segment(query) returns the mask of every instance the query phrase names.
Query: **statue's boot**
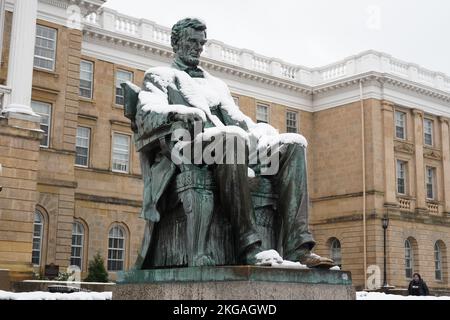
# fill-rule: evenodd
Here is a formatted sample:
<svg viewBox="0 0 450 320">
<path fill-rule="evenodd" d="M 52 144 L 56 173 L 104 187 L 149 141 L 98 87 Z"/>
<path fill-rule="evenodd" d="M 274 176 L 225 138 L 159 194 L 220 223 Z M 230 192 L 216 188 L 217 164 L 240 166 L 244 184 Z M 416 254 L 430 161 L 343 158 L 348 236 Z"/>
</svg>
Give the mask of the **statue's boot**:
<svg viewBox="0 0 450 320">
<path fill-rule="evenodd" d="M 322 257 L 313 253 L 309 252 L 300 257 L 299 260 L 300 263 L 305 265 L 309 268 L 320 268 L 329 269 L 335 266 L 336 266 L 333 260 L 325 257 Z"/>
</svg>

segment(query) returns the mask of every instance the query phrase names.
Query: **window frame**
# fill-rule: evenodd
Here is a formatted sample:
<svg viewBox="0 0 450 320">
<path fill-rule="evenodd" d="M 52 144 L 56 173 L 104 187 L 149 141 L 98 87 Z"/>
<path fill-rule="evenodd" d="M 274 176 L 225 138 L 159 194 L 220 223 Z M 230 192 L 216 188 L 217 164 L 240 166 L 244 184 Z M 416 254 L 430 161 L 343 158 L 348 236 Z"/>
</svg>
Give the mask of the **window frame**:
<svg viewBox="0 0 450 320">
<path fill-rule="evenodd" d="M 119 78 L 118 77 L 119 73 L 126 73 L 130 75 L 131 75 L 130 79 L 125 80 L 128 81 L 133 82 L 134 80 L 134 72 L 127 70 L 119 68 L 115 70 L 115 83 L 114 100 L 114 104 L 117 106 L 124 107 L 125 99 L 123 90 L 120 86 L 120 84 L 118 85 Z M 117 99 L 119 96 L 117 93 L 117 89 L 120 89 L 122 93 L 120 96 L 124 101 L 123 104 L 118 103 L 117 100 Z"/>
<path fill-rule="evenodd" d="M 437 171 L 436 167 L 428 166 L 426 166 L 425 175 L 425 183 L 426 199 L 432 201 L 437 199 L 437 189 L 436 181 Z M 429 197 L 428 188 L 431 184 L 432 197 Z M 429 183 L 429 170 L 431 171 L 432 175 L 431 177 L 432 179 L 431 183 Z"/>
<path fill-rule="evenodd" d="M 259 123 L 263 123 L 270 124 L 270 105 L 265 103 L 259 102 L 257 102 L 256 105 L 256 122 Z M 259 107 L 264 107 L 267 111 L 267 122 L 262 120 L 259 120 L 258 117 L 259 113 L 258 112 Z"/>
<path fill-rule="evenodd" d="M 75 166 L 84 168 L 88 168 L 89 166 L 90 155 L 91 141 L 92 132 L 91 128 L 86 126 L 81 125 L 77 127 L 76 134 L 76 139 L 75 148 L 76 146 L 75 153 L 76 151 L 75 157 Z M 79 139 L 78 133 L 78 129 L 87 129 L 89 134 L 87 139 L 88 141 L 87 151 L 86 160 L 86 165 L 78 164 L 76 161 L 77 161 L 78 153 L 77 148 L 85 148 L 81 146 L 78 146 L 78 137 Z M 79 137 L 83 139 L 85 138 L 83 137 Z"/>
<path fill-rule="evenodd" d="M 95 66 L 94 62 L 89 60 L 84 59 L 80 59 L 80 78 L 79 95 L 81 98 L 91 100 L 93 99 L 94 91 L 94 80 L 95 70 Z M 81 83 L 82 79 L 84 81 L 89 81 L 90 83 L 90 89 L 89 87 L 90 97 L 84 96 L 81 93 L 82 86 L 81 88 Z M 82 72 L 83 71 L 88 73 L 90 72 L 91 79 L 89 80 L 83 79 L 81 78 Z M 91 65 L 91 71 L 88 71 L 82 70 L 82 63 Z M 88 90 L 88 88 L 83 88 L 84 90 Z"/>
<path fill-rule="evenodd" d="M 53 72 L 56 70 L 56 66 L 57 50 L 58 44 L 57 46 L 58 38 L 58 29 L 40 24 L 36 24 L 36 34 L 33 59 L 33 68 L 40 70 L 48 71 Z M 36 53 L 37 42 L 37 38 L 41 38 L 50 41 L 54 42 L 54 45 L 52 49 L 46 48 L 43 49 L 54 51 L 53 52 L 53 57 L 49 58 L 41 56 L 37 56 Z M 55 32 L 55 39 L 46 38 L 38 35 L 38 28 L 40 27 L 46 29 L 51 30 Z M 40 59 L 48 61 L 52 61 L 52 68 L 47 68 L 36 65 L 36 59 Z"/>
<path fill-rule="evenodd" d="M 83 269 L 84 259 L 84 245 L 86 230 L 84 224 L 78 221 L 74 221 L 72 231 L 71 253 L 70 260 L 70 265 L 74 265 L 78 266 L 82 271 Z M 81 236 L 81 240 L 79 246 L 78 244 L 74 244 L 74 236 Z M 80 255 L 78 256 L 74 256 L 73 253 L 74 253 L 73 249 L 74 247 L 79 248 L 80 248 Z M 80 226 L 82 231 L 83 232 L 75 234 L 75 232 L 74 228 L 76 225 Z M 73 264 L 72 260 L 75 259 L 79 259 L 80 261 L 80 265 L 74 264 Z"/>
<path fill-rule="evenodd" d="M 114 272 L 121 271 L 125 269 L 126 257 L 126 246 L 127 236 L 125 228 L 122 225 L 116 224 L 111 226 L 108 232 L 108 238 L 107 269 L 108 272 Z M 112 238 L 114 245 L 114 240 L 123 241 L 122 244 L 123 244 L 122 248 L 117 247 L 113 247 L 109 244 Z M 113 269 L 111 266 L 113 262 L 122 262 L 121 269 Z M 111 253 L 113 252 L 119 253 L 118 252 L 122 253 L 121 259 L 115 258 Z M 116 229 L 122 232 L 122 237 L 116 236 L 113 231 Z M 114 233 L 111 235 L 112 231 Z"/>
<path fill-rule="evenodd" d="M 404 196 L 408 195 L 408 161 L 407 161 L 400 159 L 396 159 L 396 191 L 397 195 Z M 399 164 L 403 164 L 404 166 L 404 170 L 403 175 L 404 173 L 403 182 L 404 193 L 400 192 L 399 189 L 399 180 L 403 178 L 400 178 L 399 176 Z"/>
<path fill-rule="evenodd" d="M 394 113 L 394 124 L 395 138 L 401 140 L 407 140 L 407 113 L 403 111 L 397 110 L 395 110 Z M 397 126 L 397 116 L 398 114 L 402 114 L 404 116 L 403 123 L 403 127 L 401 127 Z M 397 134 L 397 128 L 402 128 L 403 133 L 403 137 L 399 137 Z"/>
<path fill-rule="evenodd" d="M 52 127 L 52 112 L 53 107 L 51 103 L 44 102 L 35 100 L 31 100 L 31 105 L 33 112 L 34 112 L 40 116 L 41 116 L 40 123 L 40 127 L 42 131 L 42 126 L 46 126 L 48 127 L 47 132 L 47 142 L 46 146 L 41 144 L 42 140 L 40 143 L 40 147 L 42 148 L 46 148 L 46 149 L 50 148 L 51 129 Z M 33 104 L 38 105 L 44 106 L 48 107 L 49 113 L 47 114 L 42 113 L 35 110 L 33 110 Z M 48 124 L 43 124 L 42 122 L 43 116 L 48 116 Z"/>
<path fill-rule="evenodd" d="M 128 133 L 117 132 L 113 132 L 112 136 L 111 153 L 111 171 L 117 173 L 130 174 L 131 170 L 131 135 L 127 134 Z M 125 171 L 114 169 L 114 165 L 115 141 L 115 136 L 126 136 L 128 140 L 128 149 L 127 154 L 128 152 L 128 157 L 127 170 Z"/>
<path fill-rule="evenodd" d="M 425 146 L 433 147 L 434 145 L 434 122 L 432 119 L 428 118 L 424 118 L 423 121 L 423 134 L 424 134 L 423 138 L 423 142 Z M 426 123 L 429 123 L 431 126 L 431 132 L 429 133 L 426 132 Z M 430 136 L 431 142 L 430 144 L 426 142 L 427 133 Z"/>
<path fill-rule="evenodd" d="M 330 256 L 333 260 L 337 266 L 338 265 L 340 268 L 342 265 L 342 246 L 340 242 L 337 238 L 333 238 L 330 244 Z M 338 256 L 338 259 L 335 257 Z M 336 245 L 337 243 L 337 247 Z"/>
<path fill-rule="evenodd" d="M 434 246 L 434 250 L 435 274 L 435 280 L 438 281 L 443 281 L 442 258 L 442 249 L 439 243 L 440 242 L 435 242 Z M 439 277 L 438 275 L 439 273 Z"/>
<path fill-rule="evenodd" d="M 407 238 L 404 243 L 405 257 L 404 255 L 405 261 L 405 277 L 408 279 L 412 279 L 412 278 L 414 271 L 414 250 L 411 241 Z M 408 269 L 408 260 L 409 262 L 410 267 Z"/>
<path fill-rule="evenodd" d="M 298 133 L 299 131 L 299 114 L 297 111 L 287 110 L 286 113 L 286 132 L 289 133 Z M 294 127 L 288 125 L 288 122 L 293 120 L 288 118 L 289 113 L 290 114 L 294 114 L 295 116 L 295 131 L 289 131 L 289 129 L 293 129 Z"/>
<path fill-rule="evenodd" d="M 42 263 L 43 246 L 44 234 L 44 230 L 45 224 L 44 215 L 40 210 L 36 208 L 35 210 L 33 223 L 33 227 L 32 248 L 32 256 L 31 263 L 36 267 L 40 267 Z M 39 225 L 40 232 L 39 237 L 35 236 L 35 227 Z M 35 252 L 38 251 L 39 253 L 38 259 L 38 263 L 35 263 L 34 258 L 34 252 Z M 39 249 L 34 249 L 35 240 L 37 240 L 38 238 L 39 244 Z M 37 218 L 36 220 L 37 215 L 40 219 L 40 222 L 36 222 Z"/>
</svg>

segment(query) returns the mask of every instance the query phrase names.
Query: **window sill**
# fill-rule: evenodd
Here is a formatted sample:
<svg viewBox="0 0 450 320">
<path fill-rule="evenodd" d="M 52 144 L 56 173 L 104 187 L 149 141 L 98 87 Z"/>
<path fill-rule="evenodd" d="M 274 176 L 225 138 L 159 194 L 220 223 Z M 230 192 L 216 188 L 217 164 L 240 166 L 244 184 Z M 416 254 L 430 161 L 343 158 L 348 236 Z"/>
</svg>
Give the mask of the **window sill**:
<svg viewBox="0 0 450 320">
<path fill-rule="evenodd" d="M 81 102 L 85 102 L 91 104 L 95 106 L 96 104 L 96 103 L 93 98 L 91 98 L 79 97 L 79 101 Z"/>
<path fill-rule="evenodd" d="M 112 108 L 117 109 L 119 109 L 123 110 L 124 108 L 124 106 L 122 105 L 114 104 L 113 103 Z"/>
<path fill-rule="evenodd" d="M 33 70 L 36 71 L 48 74 L 48 75 L 52 75 L 55 79 L 59 78 L 59 74 L 54 71 L 40 68 L 36 67 L 34 67 Z"/>
</svg>

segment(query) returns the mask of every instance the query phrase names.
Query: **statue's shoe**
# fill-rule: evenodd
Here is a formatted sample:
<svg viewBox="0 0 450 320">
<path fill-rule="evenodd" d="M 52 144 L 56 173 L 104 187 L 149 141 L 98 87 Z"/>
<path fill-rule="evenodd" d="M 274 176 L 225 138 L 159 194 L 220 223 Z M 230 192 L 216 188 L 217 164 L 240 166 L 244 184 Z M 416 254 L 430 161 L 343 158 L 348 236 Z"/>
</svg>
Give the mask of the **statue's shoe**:
<svg viewBox="0 0 450 320">
<path fill-rule="evenodd" d="M 242 261 L 244 265 L 256 265 L 258 262 L 256 255 L 262 251 L 259 245 L 253 245 L 246 253 L 244 257 L 243 256 L 243 261 Z"/>
<path fill-rule="evenodd" d="M 211 266 L 215 266 L 216 264 L 213 258 L 208 255 L 199 255 L 194 258 L 193 265 L 194 267 Z"/>
<path fill-rule="evenodd" d="M 333 260 L 328 258 L 322 257 L 313 253 L 308 253 L 301 257 L 299 260 L 300 263 L 305 265 L 309 268 L 318 268 L 329 269 L 335 266 L 336 266 Z"/>
</svg>

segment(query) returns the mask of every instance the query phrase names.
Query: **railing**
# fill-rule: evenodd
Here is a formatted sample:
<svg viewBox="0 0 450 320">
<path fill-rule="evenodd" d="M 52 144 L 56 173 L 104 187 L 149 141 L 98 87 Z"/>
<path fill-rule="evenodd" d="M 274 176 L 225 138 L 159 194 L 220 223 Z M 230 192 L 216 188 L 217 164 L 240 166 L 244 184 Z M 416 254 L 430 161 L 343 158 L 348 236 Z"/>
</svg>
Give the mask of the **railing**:
<svg viewBox="0 0 450 320">
<path fill-rule="evenodd" d="M 429 201 L 427 204 L 428 211 L 432 214 L 439 214 L 439 205 L 435 203 L 430 203 Z"/>
<path fill-rule="evenodd" d="M 396 59 L 390 59 L 390 70 L 391 72 L 406 76 L 410 75 L 409 74 L 408 69 L 409 69 L 408 64 L 407 64 Z"/>
<path fill-rule="evenodd" d="M 287 79 L 311 86 L 323 84 L 327 82 L 372 71 L 394 75 L 418 83 L 422 83 L 440 90 L 450 92 L 450 77 L 395 58 L 387 54 L 371 50 L 345 59 L 327 66 L 318 68 L 308 68 L 283 62 L 278 59 L 268 58 L 248 50 L 236 48 L 211 39 L 212 46 L 206 45 L 202 56 L 215 60 L 233 64 L 249 70 L 266 73 L 276 77 Z M 86 25 L 94 25 L 108 31 L 126 34 L 141 40 L 161 44 L 170 48 L 171 29 L 147 20 L 130 17 L 108 8 L 104 8 L 97 14 L 90 14 L 85 19 Z"/>
<path fill-rule="evenodd" d="M 171 41 L 171 30 L 163 27 L 155 26 L 153 33 L 153 40 L 156 42 L 166 45 L 170 45 Z"/>
<path fill-rule="evenodd" d="M 267 73 L 269 72 L 270 60 L 257 56 L 253 56 L 252 62 L 252 66 L 253 70 L 254 70 Z"/>
<path fill-rule="evenodd" d="M 340 65 L 333 66 L 321 72 L 323 81 L 333 80 L 342 77 L 346 75 L 346 65 L 344 64 L 338 64 Z"/>
<path fill-rule="evenodd" d="M 420 81 L 425 82 L 429 85 L 433 85 L 435 80 L 434 72 L 428 71 L 430 70 L 420 69 L 418 72 L 418 77 Z"/>
<path fill-rule="evenodd" d="M 237 50 L 229 48 L 222 48 L 221 53 L 221 54 L 223 61 L 229 62 L 235 64 L 239 64 L 240 62 L 240 54 Z"/>
<path fill-rule="evenodd" d="M 399 202 L 400 209 L 406 210 L 410 210 L 411 208 L 411 201 L 410 199 L 402 198 L 398 198 L 398 202 Z"/>
<path fill-rule="evenodd" d="M 294 80 L 297 79 L 297 74 L 300 68 L 293 66 L 283 64 L 281 68 L 281 72 L 283 77 Z"/>
</svg>

